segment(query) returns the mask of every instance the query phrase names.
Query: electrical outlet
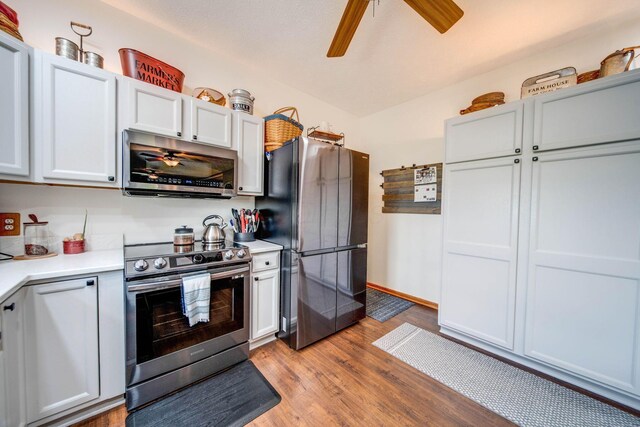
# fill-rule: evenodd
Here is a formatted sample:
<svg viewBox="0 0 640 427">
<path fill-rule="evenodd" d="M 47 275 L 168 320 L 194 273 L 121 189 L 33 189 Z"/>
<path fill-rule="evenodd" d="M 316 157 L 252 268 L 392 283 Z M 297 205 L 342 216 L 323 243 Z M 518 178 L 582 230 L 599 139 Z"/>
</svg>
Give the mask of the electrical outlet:
<svg viewBox="0 0 640 427">
<path fill-rule="evenodd" d="M 0 236 L 19 236 L 21 233 L 20 213 L 0 213 Z"/>
</svg>

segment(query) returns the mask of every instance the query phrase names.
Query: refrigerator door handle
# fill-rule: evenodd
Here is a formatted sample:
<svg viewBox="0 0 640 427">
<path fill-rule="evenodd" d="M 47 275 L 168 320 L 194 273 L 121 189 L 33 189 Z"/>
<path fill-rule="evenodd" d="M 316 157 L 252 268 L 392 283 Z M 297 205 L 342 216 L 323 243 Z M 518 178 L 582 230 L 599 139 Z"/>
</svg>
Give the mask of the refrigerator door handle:
<svg viewBox="0 0 640 427">
<path fill-rule="evenodd" d="M 356 247 L 360 249 L 366 249 L 367 247 L 367 243 L 361 243 L 363 244 L 358 244 Z"/>
</svg>

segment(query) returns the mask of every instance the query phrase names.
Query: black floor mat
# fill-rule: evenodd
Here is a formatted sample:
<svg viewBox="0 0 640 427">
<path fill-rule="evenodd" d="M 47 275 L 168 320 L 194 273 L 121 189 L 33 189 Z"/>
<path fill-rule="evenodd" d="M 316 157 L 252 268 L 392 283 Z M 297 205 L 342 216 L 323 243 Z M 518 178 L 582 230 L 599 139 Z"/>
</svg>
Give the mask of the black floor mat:
<svg viewBox="0 0 640 427">
<path fill-rule="evenodd" d="M 251 361 L 245 361 L 213 377 L 191 386 L 130 414 L 126 419 L 126 427 L 148 427 L 173 426 L 177 427 L 226 426 L 243 426 L 263 413 L 275 406 L 281 401 L 281 397 L 255 366 Z"/>
</svg>

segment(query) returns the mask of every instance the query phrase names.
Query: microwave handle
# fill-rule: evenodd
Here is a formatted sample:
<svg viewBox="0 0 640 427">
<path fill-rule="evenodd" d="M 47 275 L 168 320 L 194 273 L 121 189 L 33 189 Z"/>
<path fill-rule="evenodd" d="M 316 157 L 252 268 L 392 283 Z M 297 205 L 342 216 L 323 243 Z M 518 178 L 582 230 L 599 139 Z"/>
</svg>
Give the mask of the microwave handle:
<svg viewBox="0 0 640 427">
<path fill-rule="evenodd" d="M 127 287 L 128 292 L 136 292 L 143 291 L 147 292 L 178 287 L 182 284 L 182 279 L 174 279 L 176 280 L 157 282 L 136 284 L 132 284 Z M 231 277 L 249 272 L 249 267 L 237 268 L 239 269 L 227 270 L 222 272 L 212 273 L 210 275 L 211 280 Z"/>
</svg>

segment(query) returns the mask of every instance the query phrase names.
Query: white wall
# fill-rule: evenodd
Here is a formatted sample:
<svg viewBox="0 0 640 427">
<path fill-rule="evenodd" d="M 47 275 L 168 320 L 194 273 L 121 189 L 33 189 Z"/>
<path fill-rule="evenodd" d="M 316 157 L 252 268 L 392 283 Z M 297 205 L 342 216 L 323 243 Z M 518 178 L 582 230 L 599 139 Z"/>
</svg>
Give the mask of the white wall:
<svg viewBox="0 0 640 427">
<path fill-rule="evenodd" d="M 95 51 L 105 57 L 105 69 L 121 74 L 118 48 L 127 47 L 142 51 L 179 68 L 186 75 L 184 93 L 191 94 L 192 88 L 203 86 L 213 87 L 226 93 L 237 87 L 247 89 L 255 96 L 254 115 L 265 116 L 280 107 L 292 105 L 298 107 L 301 122 L 307 127 L 318 125 L 322 121 L 329 121 L 337 130 L 344 131 L 350 141 L 358 141 L 358 121 L 356 117 L 338 108 L 275 80 L 264 77 L 258 67 L 252 68 L 232 60 L 216 50 L 215 40 L 203 40 L 199 43 L 184 39 L 97 0 L 13 0 L 9 3 L 19 14 L 21 33 L 28 44 L 51 53 L 55 53 L 55 37 L 60 36 L 77 42 L 78 38 L 69 27 L 70 20 L 93 26 L 93 35 L 87 39 L 85 49 Z M 49 220 L 52 233 L 62 236 L 80 231 L 85 207 L 89 210 L 88 234 L 124 233 L 126 242 L 130 243 L 171 240 L 173 227 L 185 224 L 198 227 L 204 217 L 215 212 L 229 219 L 231 207 L 254 207 L 254 198 L 240 197 L 229 201 L 213 200 L 153 199 L 124 198 L 119 191 L 8 184 L 0 184 L 0 212 L 21 212 L 25 221 L 27 213 L 35 213 L 43 220 Z M 0 238 L 0 250 L 16 252 L 11 238 Z"/>
<path fill-rule="evenodd" d="M 523 60 L 366 117 L 360 120 L 360 143 L 357 148 L 371 154 L 368 281 L 437 303 L 440 295 L 442 215 L 394 214 L 381 214 L 382 195 L 380 171 L 415 164 L 443 162 L 444 134 L 444 120 L 459 115 L 459 110 L 466 108 L 476 96 L 493 91 L 504 91 L 507 101 L 519 99 L 521 82 L 529 77 L 567 66 L 575 66 L 579 73 L 599 68 L 600 61 L 615 50 L 628 46 L 638 45 L 640 41 L 640 26 L 634 21 L 615 28 L 604 28 L 588 37 L 532 56 Z"/>
</svg>

